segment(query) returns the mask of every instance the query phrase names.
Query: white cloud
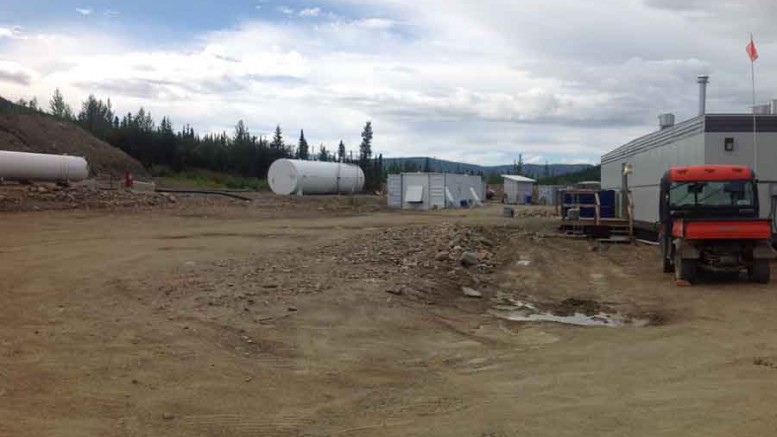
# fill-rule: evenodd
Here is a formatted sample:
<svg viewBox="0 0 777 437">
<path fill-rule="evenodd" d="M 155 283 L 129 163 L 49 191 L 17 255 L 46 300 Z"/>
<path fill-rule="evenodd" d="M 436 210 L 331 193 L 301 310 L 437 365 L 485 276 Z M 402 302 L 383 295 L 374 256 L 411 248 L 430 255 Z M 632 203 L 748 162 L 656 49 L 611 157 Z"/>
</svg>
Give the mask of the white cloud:
<svg viewBox="0 0 777 437">
<path fill-rule="evenodd" d="M 76 12 L 82 15 L 83 16 L 88 16 L 92 14 L 93 14 L 94 10 L 91 8 L 76 8 Z"/>
<path fill-rule="evenodd" d="M 313 7 L 315 8 L 307 8 L 303 9 L 299 12 L 299 16 L 304 17 L 317 17 L 322 14 L 321 13 L 321 8 L 317 7 Z"/>
<path fill-rule="evenodd" d="M 4 27 L 0 26 L 0 41 L 4 38 L 13 39 L 19 39 L 24 37 L 23 33 L 21 28 L 17 26 L 8 27 Z"/>
<path fill-rule="evenodd" d="M 27 86 L 31 84 L 34 79 L 39 75 L 36 72 L 20 64 L 13 62 L 0 60 L 0 83 L 9 83 L 15 85 Z"/>
<path fill-rule="evenodd" d="M 425 155 L 483 163 L 510 163 L 520 152 L 539 162 L 594 162 L 600 154 L 655 127 L 658 113 L 672 111 L 681 119 L 694 115 L 696 94 L 695 75 L 711 73 L 709 108 L 721 112 L 744 110 L 749 98 L 748 65 L 744 52 L 745 36 L 736 34 L 727 23 L 737 22 L 751 12 L 720 0 L 687 3 L 682 9 L 667 0 L 577 2 L 532 0 L 474 2 L 462 0 L 325 0 L 320 7 L 304 9 L 278 8 L 282 14 L 319 18 L 287 22 L 247 21 L 161 49 L 106 34 L 51 33 L 15 39 L 19 34 L 0 27 L 0 59 L 14 64 L 0 64 L 0 94 L 45 101 L 56 86 L 72 99 L 82 99 L 91 93 L 110 98 L 123 113 L 143 105 L 159 116 L 170 114 L 177 123 L 189 122 L 202 131 L 229 129 L 237 119 L 244 119 L 256 134 L 268 132 L 279 122 L 289 134 L 303 128 L 312 142 L 333 145 L 341 138 L 355 148 L 363 122 L 372 120 L 376 129 L 375 150 L 390 155 Z M 759 94 L 765 99 L 777 95 L 777 85 L 765 80 L 777 71 L 777 58 L 768 55 L 777 48 L 777 34 L 764 18 L 752 21 L 761 53 Z M 349 19 L 326 11 L 343 11 L 358 3 L 363 14 Z M 768 14 L 771 3 L 744 0 L 751 7 Z"/>
<path fill-rule="evenodd" d="M 120 14 L 119 12 L 111 9 L 108 9 L 104 11 L 104 16 L 108 17 L 109 18 L 114 18 L 119 16 Z"/>
</svg>

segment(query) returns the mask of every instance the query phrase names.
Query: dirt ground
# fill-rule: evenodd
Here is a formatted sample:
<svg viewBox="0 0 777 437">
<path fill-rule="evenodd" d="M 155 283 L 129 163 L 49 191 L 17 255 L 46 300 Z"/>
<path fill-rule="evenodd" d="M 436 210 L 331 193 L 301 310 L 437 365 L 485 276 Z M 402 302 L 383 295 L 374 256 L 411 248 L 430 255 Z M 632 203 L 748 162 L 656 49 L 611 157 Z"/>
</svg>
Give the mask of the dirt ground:
<svg viewBox="0 0 777 437">
<path fill-rule="evenodd" d="M 264 198 L 248 204 L 238 202 L 202 203 L 176 207 L 9 212 L 0 215 L 0 436 L 346 436 L 770 436 L 777 427 L 777 316 L 777 288 L 715 277 L 693 287 L 679 288 L 661 271 L 654 246 L 597 246 L 588 241 L 558 238 L 552 233 L 556 221 L 539 210 L 523 210 L 517 219 L 503 218 L 497 205 L 475 210 L 414 213 L 389 211 L 356 202 L 284 200 L 280 204 Z M 613 327 L 584 327 L 550 323 L 523 323 L 499 317 L 507 302 L 526 301 L 561 314 L 611 312 L 648 323 Z M 465 251 L 478 260 L 469 269 L 458 266 Z M 480 299 L 463 296 L 462 285 L 483 294 Z"/>
</svg>

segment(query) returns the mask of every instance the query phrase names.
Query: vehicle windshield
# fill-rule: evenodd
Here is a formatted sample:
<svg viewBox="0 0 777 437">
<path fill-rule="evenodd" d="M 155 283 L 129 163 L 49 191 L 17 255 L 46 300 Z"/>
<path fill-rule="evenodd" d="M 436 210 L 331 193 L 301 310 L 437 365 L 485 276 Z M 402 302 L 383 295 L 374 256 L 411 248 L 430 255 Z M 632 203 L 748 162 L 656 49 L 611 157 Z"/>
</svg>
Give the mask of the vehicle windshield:
<svg viewBox="0 0 777 437">
<path fill-rule="evenodd" d="M 754 203 L 754 195 L 753 183 L 749 181 L 708 181 L 704 182 L 685 182 L 672 184 L 670 191 L 670 207 L 675 208 L 690 208 L 698 206 L 707 206 L 718 207 L 731 206 L 752 207 Z"/>
</svg>

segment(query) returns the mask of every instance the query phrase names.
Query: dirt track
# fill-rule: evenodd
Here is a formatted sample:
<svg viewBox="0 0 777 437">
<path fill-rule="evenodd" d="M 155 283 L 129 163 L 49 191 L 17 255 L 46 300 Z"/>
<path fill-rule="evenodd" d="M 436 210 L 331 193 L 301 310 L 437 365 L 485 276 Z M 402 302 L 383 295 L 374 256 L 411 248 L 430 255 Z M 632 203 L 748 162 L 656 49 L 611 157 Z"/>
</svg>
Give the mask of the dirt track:
<svg viewBox="0 0 777 437">
<path fill-rule="evenodd" d="M 419 214 L 381 212 L 347 215 L 311 208 L 296 209 L 292 219 L 257 207 L 221 205 L 145 211 L 69 211 L 2 214 L 0 253 L 0 435 L 17 436 L 255 436 L 259 435 L 364 436 L 476 436 L 771 435 L 777 427 L 777 345 L 775 341 L 777 288 L 738 281 L 712 281 L 690 288 L 678 288 L 659 269 L 654 247 L 616 246 L 594 252 L 590 242 L 538 237 L 535 232 L 549 232 L 554 222 L 543 218 L 504 219 L 496 207 L 472 211 Z M 491 315 L 498 298 L 508 296 L 554 307 L 571 298 L 653 321 L 648 327 L 588 327 L 510 322 Z M 490 266 L 470 272 L 455 268 L 456 259 L 434 260 L 452 235 L 469 234 L 496 244 Z M 483 291 L 483 300 L 462 297 L 461 284 Z"/>
</svg>

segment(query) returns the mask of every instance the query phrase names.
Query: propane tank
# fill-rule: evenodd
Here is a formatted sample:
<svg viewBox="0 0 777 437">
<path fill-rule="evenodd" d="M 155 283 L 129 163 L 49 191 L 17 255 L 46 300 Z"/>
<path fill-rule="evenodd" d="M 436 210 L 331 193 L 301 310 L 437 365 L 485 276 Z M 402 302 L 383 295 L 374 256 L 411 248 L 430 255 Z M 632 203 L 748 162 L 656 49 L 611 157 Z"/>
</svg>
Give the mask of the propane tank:
<svg viewBox="0 0 777 437">
<path fill-rule="evenodd" d="M 6 151 L 0 151 L 0 179 L 13 180 L 59 182 L 75 182 L 85 180 L 88 176 L 88 164 L 84 158 L 72 156 Z"/>
</svg>

